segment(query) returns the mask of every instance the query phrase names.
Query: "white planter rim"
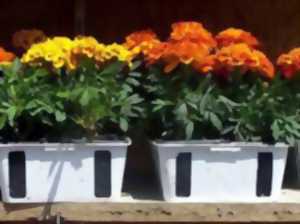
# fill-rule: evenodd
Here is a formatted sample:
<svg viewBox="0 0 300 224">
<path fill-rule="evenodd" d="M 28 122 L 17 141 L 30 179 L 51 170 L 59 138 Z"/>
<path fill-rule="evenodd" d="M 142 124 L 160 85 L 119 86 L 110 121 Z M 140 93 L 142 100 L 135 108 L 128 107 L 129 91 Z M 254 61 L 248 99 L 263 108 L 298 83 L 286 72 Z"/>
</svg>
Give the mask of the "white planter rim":
<svg viewBox="0 0 300 224">
<path fill-rule="evenodd" d="M 218 151 L 218 148 L 229 149 L 226 151 L 239 151 L 236 149 L 245 150 L 257 149 L 257 147 L 262 148 L 268 149 L 273 148 L 286 148 L 290 147 L 285 143 L 279 142 L 275 144 L 268 144 L 261 142 L 227 142 L 215 140 L 211 141 L 203 140 L 189 140 L 185 141 L 179 140 L 171 141 L 155 140 L 150 142 L 155 146 L 155 148 L 161 147 L 159 148 L 172 148 L 191 147 L 189 148 L 199 147 L 201 148 L 197 148 L 197 150 L 201 149 L 205 150 L 206 149 L 210 149 L 214 152 L 213 148 L 217 149 L 214 151 Z"/>
<path fill-rule="evenodd" d="M 91 148 L 91 149 L 97 147 L 114 147 L 111 149 L 130 146 L 132 142 L 130 138 L 126 138 L 125 140 L 104 140 L 87 143 L 51 143 L 27 142 L 21 143 L 23 142 L 13 143 L 4 143 L 0 144 L 0 150 L 3 149 L 9 149 L 18 150 L 16 149 L 24 150 L 28 149 L 32 150 L 34 149 L 38 150 L 53 151 L 57 151 L 66 150 L 70 151 L 75 150 L 85 150 Z"/>
</svg>

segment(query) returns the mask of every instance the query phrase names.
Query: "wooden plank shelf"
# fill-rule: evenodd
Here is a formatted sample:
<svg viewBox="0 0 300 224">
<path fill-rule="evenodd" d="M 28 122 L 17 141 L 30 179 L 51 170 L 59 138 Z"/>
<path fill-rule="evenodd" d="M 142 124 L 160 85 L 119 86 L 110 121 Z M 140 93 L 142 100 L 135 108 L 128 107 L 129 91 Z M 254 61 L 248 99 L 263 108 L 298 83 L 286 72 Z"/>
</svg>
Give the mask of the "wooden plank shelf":
<svg viewBox="0 0 300 224">
<path fill-rule="evenodd" d="M 44 221 L 54 219 L 57 215 L 61 215 L 66 221 L 95 222 L 217 222 L 215 223 L 224 222 L 261 222 L 265 223 L 288 222 L 300 222 L 300 191 L 285 190 L 282 197 L 278 203 L 237 204 L 233 203 L 228 203 L 216 204 L 212 203 L 208 204 L 188 203 L 169 203 L 158 201 L 127 199 L 120 203 L 69 203 L 47 204 L 0 204 L 0 222 L 37 220 Z"/>
</svg>

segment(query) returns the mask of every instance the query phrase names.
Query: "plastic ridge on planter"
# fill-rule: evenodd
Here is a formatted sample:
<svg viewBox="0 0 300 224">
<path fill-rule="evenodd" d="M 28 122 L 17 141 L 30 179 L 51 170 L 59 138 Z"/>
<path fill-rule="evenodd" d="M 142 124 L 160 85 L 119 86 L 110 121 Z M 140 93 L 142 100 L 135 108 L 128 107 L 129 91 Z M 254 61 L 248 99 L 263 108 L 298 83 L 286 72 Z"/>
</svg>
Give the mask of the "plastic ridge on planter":
<svg viewBox="0 0 300 224">
<path fill-rule="evenodd" d="M 154 141 L 152 143 L 155 160 L 164 198 L 166 201 L 177 202 L 265 202 L 276 201 L 281 192 L 282 181 L 285 168 L 288 146 L 282 143 L 270 145 L 259 143 L 231 142 L 227 143 L 215 141 L 211 142 L 205 141 L 165 141 Z"/>
<path fill-rule="evenodd" d="M 3 201 L 9 203 L 33 203 L 56 202 L 88 202 L 119 201 L 121 197 L 121 192 L 127 152 L 127 148 L 131 143 L 131 139 L 124 141 L 98 141 L 94 143 L 82 143 L 78 144 L 68 143 L 24 143 L 0 144 L 0 160 L 1 164 L 0 179 Z"/>
</svg>

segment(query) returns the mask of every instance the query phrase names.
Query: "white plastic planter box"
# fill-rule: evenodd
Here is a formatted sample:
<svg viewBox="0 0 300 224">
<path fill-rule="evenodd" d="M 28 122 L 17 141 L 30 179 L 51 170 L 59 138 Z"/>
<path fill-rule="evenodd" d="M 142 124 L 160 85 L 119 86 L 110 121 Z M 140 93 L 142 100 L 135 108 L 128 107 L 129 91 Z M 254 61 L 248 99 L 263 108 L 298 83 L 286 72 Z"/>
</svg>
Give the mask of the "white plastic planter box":
<svg viewBox="0 0 300 224">
<path fill-rule="evenodd" d="M 154 153 L 161 184 L 163 196 L 166 201 L 179 202 L 257 202 L 276 201 L 281 192 L 282 181 L 285 168 L 288 146 L 284 144 L 268 145 L 257 143 L 207 143 L 199 141 L 178 142 L 153 142 Z"/>
<path fill-rule="evenodd" d="M 25 144 L 0 144 L 0 181 L 3 201 L 9 203 L 31 203 L 54 202 L 88 202 L 111 201 L 119 201 L 121 196 L 121 192 L 127 149 L 130 141 L 101 141 L 96 143 L 84 144 Z"/>
</svg>

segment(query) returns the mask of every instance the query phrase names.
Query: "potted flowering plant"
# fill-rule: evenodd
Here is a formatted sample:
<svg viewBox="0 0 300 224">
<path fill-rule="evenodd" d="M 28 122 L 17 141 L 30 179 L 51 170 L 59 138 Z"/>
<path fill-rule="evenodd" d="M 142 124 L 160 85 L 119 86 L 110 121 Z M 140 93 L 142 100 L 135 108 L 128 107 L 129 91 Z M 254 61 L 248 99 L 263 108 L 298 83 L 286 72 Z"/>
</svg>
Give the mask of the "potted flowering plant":
<svg viewBox="0 0 300 224">
<path fill-rule="evenodd" d="M 167 201 L 205 201 L 255 201 L 274 200 L 280 193 L 287 151 L 287 145 L 278 142 L 284 141 L 291 142 L 298 132 L 297 121 L 290 122 L 295 111 L 286 109 L 285 99 L 289 99 L 289 94 L 283 94 L 285 90 L 280 80 L 275 77 L 273 65 L 263 53 L 256 49 L 259 45 L 258 41 L 250 33 L 237 29 L 229 29 L 222 32 L 214 38 L 200 23 L 192 22 L 180 22 L 172 25 L 172 33 L 167 41 L 157 43 L 146 52 L 142 52 L 147 64 L 147 75 L 143 77 L 143 86 L 146 99 L 150 99 L 151 103 L 148 108 L 149 130 L 149 136 L 160 140 L 153 141 L 153 146 L 164 197 Z M 137 46 L 146 46 L 150 40 L 146 40 Z M 281 125 L 289 126 L 286 130 Z"/>
<path fill-rule="evenodd" d="M 285 80 L 285 84 L 289 89 L 291 96 L 288 105 L 287 109 L 294 110 L 295 114 L 291 122 L 299 121 L 299 110 L 300 94 L 298 86 L 299 84 L 299 73 L 300 69 L 299 65 L 300 65 L 299 61 L 300 55 L 300 48 L 295 48 L 287 53 L 282 54 L 278 57 L 277 61 L 277 65 L 281 73 L 281 77 Z M 300 169 L 299 160 L 300 156 L 299 151 L 299 140 L 294 142 L 292 150 L 289 151 L 287 169 L 286 174 L 287 180 L 287 184 L 299 188 L 300 184 Z M 297 140 L 300 136 L 297 131 Z M 285 129 L 289 127 L 287 127 L 281 127 Z"/>
<path fill-rule="evenodd" d="M 11 135 L 6 137 L 5 141 L 14 142 L 0 145 L 1 149 L 1 170 L 2 192 L 4 201 L 17 203 L 28 202 L 52 202 L 63 201 L 88 202 L 120 199 L 127 147 L 130 143 L 130 139 L 122 137 L 127 131 L 130 123 L 142 112 L 141 104 L 142 98 L 133 92 L 132 87 L 135 78 L 125 74 L 132 68 L 131 59 L 133 54 L 122 46 L 117 44 L 105 45 L 90 37 L 80 37 L 73 40 L 63 37 L 56 37 L 31 46 L 21 59 L 13 62 L 11 66 L 3 67 L 4 75 L 1 84 L 1 128 L 10 130 Z"/>
</svg>

